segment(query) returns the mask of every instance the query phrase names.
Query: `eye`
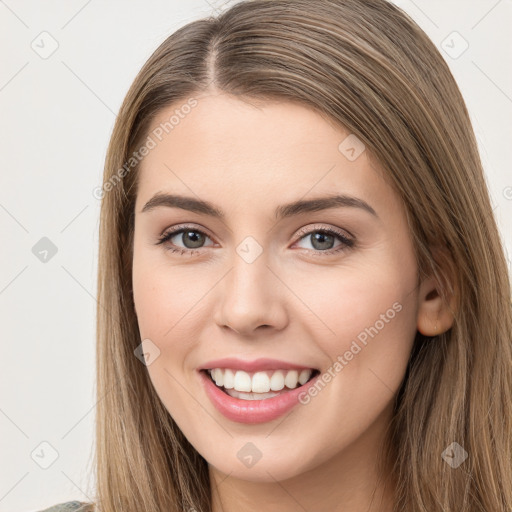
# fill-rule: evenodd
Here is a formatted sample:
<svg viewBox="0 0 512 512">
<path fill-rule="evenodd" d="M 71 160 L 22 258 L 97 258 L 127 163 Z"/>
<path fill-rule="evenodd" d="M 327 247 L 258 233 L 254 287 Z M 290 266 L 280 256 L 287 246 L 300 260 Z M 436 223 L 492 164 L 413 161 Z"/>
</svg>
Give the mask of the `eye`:
<svg viewBox="0 0 512 512">
<path fill-rule="evenodd" d="M 316 255 L 329 255 L 352 248 L 355 244 L 354 239 L 348 237 L 340 230 L 330 227 L 327 228 L 323 226 L 314 226 L 313 229 L 302 228 L 297 235 L 302 235 L 299 241 L 305 240 L 309 240 L 315 254 Z M 336 249 L 334 244 L 337 238 L 340 242 Z"/>
<path fill-rule="evenodd" d="M 178 252 L 182 254 L 188 253 L 193 254 L 199 251 L 195 250 L 202 248 L 206 238 L 209 238 L 207 234 L 200 230 L 192 226 L 185 226 L 181 225 L 165 232 L 159 239 L 156 245 L 164 244 L 171 242 L 171 246 L 165 248 L 172 252 Z M 182 242 L 185 246 L 181 247 L 171 240 L 175 239 Z"/>
<path fill-rule="evenodd" d="M 312 229 L 303 228 L 297 233 L 300 237 L 297 243 L 301 241 L 309 238 L 312 248 L 312 253 L 316 255 L 329 255 L 343 251 L 352 248 L 355 244 L 355 240 L 346 236 L 342 231 L 335 228 L 315 225 Z M 193 226 L 179 225 L 164 233 L 158 240 L 157 245 L 163 245 L 168 244 L 165 249 L 174 253 L 187 254 L 192 255 L 199 252 L 204 246 L 205 240 L 210 238 L 205 232 Z M 337 238 L 340 243 L 336 246 L 334 245 Z M 183 246 L 177 245 L 180 240 Z M 176 237 L 177 241 L 173 241 Z"/>
</svg>

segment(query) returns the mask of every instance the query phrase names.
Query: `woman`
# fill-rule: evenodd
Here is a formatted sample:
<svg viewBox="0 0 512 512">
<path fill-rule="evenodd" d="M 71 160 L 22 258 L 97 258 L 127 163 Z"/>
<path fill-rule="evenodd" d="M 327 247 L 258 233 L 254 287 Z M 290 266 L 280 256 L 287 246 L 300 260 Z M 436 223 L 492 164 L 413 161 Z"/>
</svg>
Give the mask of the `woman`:
<svg viewBox="0 0 512 512">
<path fill-rule="evenodd" d="M 189 23 L 165 40 L 140 71 L 123 103 L 108 149 L 102 193 L 98 292 L 96 506 L 74 502 L 72 509 L 133 512 L 142 510 L 216 512 L 264 510 L 367 511 L 508 511 L 512 509 L 511 437 L 512 404 L 511 311 L 509 277 L 470 120 L 462 96 L 444 60 L 427 36 L 404 12 L 384 0 L 255 0 L 237 4 L 220 16 Z"/>
</svg>

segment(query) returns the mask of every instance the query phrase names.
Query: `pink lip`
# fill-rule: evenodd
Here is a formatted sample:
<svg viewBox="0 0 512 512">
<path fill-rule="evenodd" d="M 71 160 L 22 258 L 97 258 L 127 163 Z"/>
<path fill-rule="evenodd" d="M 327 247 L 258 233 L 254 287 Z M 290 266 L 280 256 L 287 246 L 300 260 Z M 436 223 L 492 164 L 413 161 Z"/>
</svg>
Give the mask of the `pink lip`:
<svg viewBox="0 0 512 512">
<path fill-rule="evenodd" d="M 271 421 L 281 416 L 290 410 L 299 403 L 299 395 L 306 393 L 309 387 L 314 385 L 316 381 L 321 375 L 320 373 L 308 382 L 306 384 L 275 397 L 262 400 L 245 400 L 231 397 L 223 391 L 211 380 L 206 371 L 198 371 L 206 393 L 212 402 L 215 408 L 227 418 L 236 422 L 248 424 L 255 424 Z"/>
<path fill-rule="evenodd" d="M 238 370 L 242 370 L 248 372 L 254 372 L 260 370 L 297 369 L 297 370 L 313 368 L 312 367 L 300 365 L 274 359 L 262 358 L 251 361 L 246 361 L 231 357 L 230 358 L 226 358 L 209 361 L 197 369 L 199 370 L 221 368 L 226 368 Z"/>
</svg>

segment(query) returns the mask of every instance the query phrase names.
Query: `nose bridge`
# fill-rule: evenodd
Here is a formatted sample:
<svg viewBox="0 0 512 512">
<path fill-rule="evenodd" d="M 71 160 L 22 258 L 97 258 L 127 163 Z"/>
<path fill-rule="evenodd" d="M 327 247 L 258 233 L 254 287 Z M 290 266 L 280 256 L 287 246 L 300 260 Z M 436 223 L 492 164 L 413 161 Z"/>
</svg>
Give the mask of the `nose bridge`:
<svg viewBox="0 0 512 512">
<path fill-rule="evenodd" d="M 216 316 L 217 324 L 228 326 L 239 333 L 249 333 L 259 326 L 264 325 L 280 328 L 284 325 L 286 316 L 284 306 L 276 278 L 268 267 L 269 263 L 269 253 L 252 237 L 246 237 L 235 249 L 230 260 L 230 270 L 224 279 L 221 287 Z"/>
<path fill-rule="evenodd" d="M 255 241 L 243 241 L 237 248 L 231 260 L 231 271 L 228 275 L 224 293 L 225 293 L 225 299 L 231 302 L 231 309 L 242 311 L 245 309 L 256 312 L 269 297 L 269 280 L 272 275 L 268 268 L 268 255 L 258 243 L 258 247 Z"/>
</svg>

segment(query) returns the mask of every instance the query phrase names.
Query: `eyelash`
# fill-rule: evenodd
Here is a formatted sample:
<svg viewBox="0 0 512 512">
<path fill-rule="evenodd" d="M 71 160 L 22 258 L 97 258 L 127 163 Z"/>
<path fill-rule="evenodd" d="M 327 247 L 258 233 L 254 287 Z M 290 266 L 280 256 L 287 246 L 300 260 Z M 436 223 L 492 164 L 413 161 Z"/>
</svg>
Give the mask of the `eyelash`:
<svg viewBox="0 0 512 512">
<path fill-rule="evenodd" d="M 337 248 L 323 251 L 317 250 L 310 250 L 314 254 L 320 256 L 327 256 L 353 248 L 355 244 L 355 240 L 348 238 L 340 231 L 334 228 L 329 228 L 314 226 L 313 228 L 308 230 L 305 227 L 298 232 L 299 237 L 295 243 L 312 234 L 317 233 L 332 235 L 338 238 L 343 243 Z M 156 245 L 163 245 L 176 235 L 189 231 L 195 232 L 210 238 L 207 233 L 192 226 L 180 225 L 173 229 L 165 232 L 160 236 Z M 186 249 L 169 246 L 165 249 L 173 253 L 180 253 L 180 255 L 188 254 L 191 256 L 196 253 L 201 252 L 201 249 Z"/>
</svg>

